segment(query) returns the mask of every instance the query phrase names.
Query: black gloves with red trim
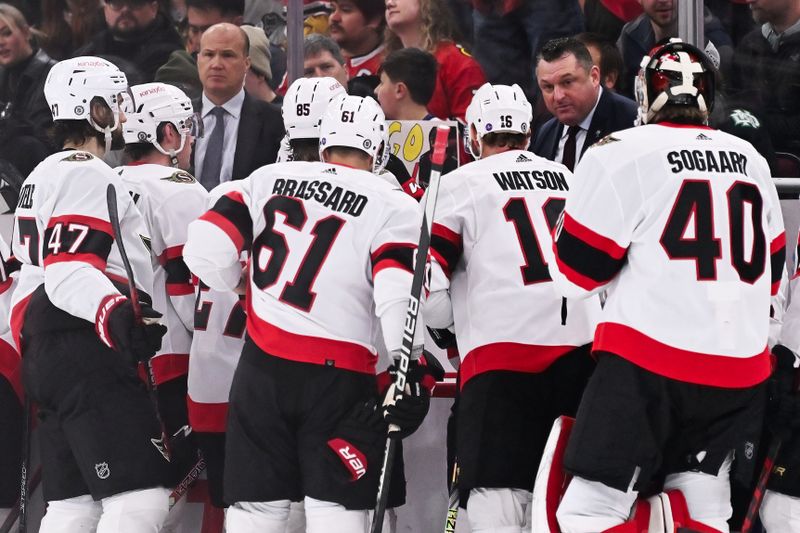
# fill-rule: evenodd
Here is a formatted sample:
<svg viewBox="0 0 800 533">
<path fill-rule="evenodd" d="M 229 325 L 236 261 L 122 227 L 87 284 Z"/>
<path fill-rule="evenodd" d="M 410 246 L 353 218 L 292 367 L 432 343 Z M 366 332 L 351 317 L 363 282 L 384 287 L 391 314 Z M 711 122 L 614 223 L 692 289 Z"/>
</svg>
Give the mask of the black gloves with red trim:
<svg viewBox="0 0 800 533">
<path fill-rule="evenodd" d="M 157 321 L 162 315 L 147 304 L 141 303 L 142 324 L 135 320 L 132 302 L 128 298 L 122 295 L 110 295 L 102 301 L 96 317 L 96 330 L 101 340 L 109 347 L 125 355 L 132 365 L 149 361 L 161 347 L 162 338 L 167 332 L 167 327 Z"/>
<path fill-rule="evenodd" d="M 769 381 L 769 396 L 766 415 L 766 424 L 768 429 L 778 438 L 785 440 L 789 438 L 794 430 L 800 428 L 800 397 L 795 387 L 795 383 L 797 371 L 794 366 L 796 357 L 792 350 L 782 345 L 775 345 L 772 350 L 774 361 L 774 368 Z"/>
<path fill-rule="evenodd" d="M 431 392 L 436 382 L 444 380 L 444 369 L 435 357 L 430 352 L 424 352 L 418 360 L 410 362 L 407 374 L 407 383 L 405 391 L 398 395 L 395 379 L 384 394 L 385 421 L 390 425 L 390 435 L 402 439 L 414 433 L 422 423 L 429 410 Z M 394 377 L 396 373 L 397 360 L 389 369 L 389 374 Z"/>
<path fill-rule="evenodd" d="M 368 468 L 380 468 L 380 460 L 383 452 L 387 431 L 387 425 L 383 418 L 382 410 L 377 408 L 377 400 L 373 398 L 365 402 L 359 402 L 352 410 L 339 424 L 333 436 L 326 442 L 333 454 L 328 454 L 329 462 L 336 473 L 348 482 L 356 482 L 367 474 Z"/>
</svg>

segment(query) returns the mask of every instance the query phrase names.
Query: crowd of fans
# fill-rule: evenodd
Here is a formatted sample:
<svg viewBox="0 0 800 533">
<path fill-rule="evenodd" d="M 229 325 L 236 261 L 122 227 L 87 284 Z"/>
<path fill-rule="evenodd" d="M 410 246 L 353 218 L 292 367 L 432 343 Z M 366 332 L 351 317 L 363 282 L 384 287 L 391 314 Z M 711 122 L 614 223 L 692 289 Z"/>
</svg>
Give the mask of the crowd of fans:
<svg viewBox="0 0 800 533">
<path fill-rule="evenodd" d="M 377 96 L 389 117 L 416 119 L 462 119 L 473 92 L 485 82 L 520 85 L 534 106 L 533 149 L 561 162 L 570 127 L 582 125 L 577 134 L 579 147 L 585 148 L 611 127 L 628 126 L 640 60 L 655 44 L 677 36 L 677 2 L 673 0 L 502 0 L 304 0 L 305 33 L 304 76 L 334 76 L 351 94 Z M 212 26 L 223 22 L 244 28 L 249 41 L 240 59 L 243 72 L 230 72 L 225 53 L 216 53 L 213 69 L 227 78 L 229 97 L 280 107 L 286 88 L 286 5 L 277 0 L 46 0 L 41 3 L 21 0 L 0 4 L 0 141 L 0 159 L 5 159 L 24 176 L 53 148 L 49 135 L 52 124 L 41 86 L 55 61 L 80 55 L 102 56 L 120 66 L 132 84 L 157 81 L 175 84 L 191 97 L 208 128 L 217 120 L 209 115 L 209 84 L 220 76 L 203 76 L 203 34 Z M 706 0 L 704 12 L 705 51 L 718 71 L 716 107 L 711 125 L 740 134 L 756 144 L 777 172 L 776 154 L 783 160 L 800 156 L 800 88 L 800 7 L 797 2 L 769 0 Z M 591 63 L 579 52 L 567 71 L 540 56 L 547 41 L 573 36 L 589 50 Z M 227 112 L 224 122 L 231 128 L 224 146 L 227 159 L 232 159 L 242 135 L 259 135 L 254 128 L 243 128 L 235 113 Z M 602 109 L 610 95 L 626 111 L 607 124 L 593 121 L 596 108 Z M 260 136 L 272 138 L 282 136 L 279 114 L 261 108 L 266 121 Z M 236 48 L 232 31 L 222 48 Z M 224 168 L 221 180 L 241 177 Z M 275 143 L 258 151 L 278 150 Z M 227 98 L 214 104 L 225 107 Z M 549 70 L 545 80 L 539 71 Z"/>
</svg>

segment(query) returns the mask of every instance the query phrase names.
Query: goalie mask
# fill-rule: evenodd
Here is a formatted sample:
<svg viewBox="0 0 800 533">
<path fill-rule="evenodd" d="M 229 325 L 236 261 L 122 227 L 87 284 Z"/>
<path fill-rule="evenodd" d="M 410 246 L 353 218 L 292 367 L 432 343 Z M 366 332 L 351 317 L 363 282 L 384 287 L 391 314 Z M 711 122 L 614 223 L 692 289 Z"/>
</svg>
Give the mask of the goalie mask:
<svg viewBox="0 0 800 533">
<path fill-rule="evenodd" d="M 190 99 L 179 88 L 163 83 L 147 83 L 131 87 L 131 97 L 124 103 L 123 108 L 126 115 L 126 121 L 123 127 L 123 134 L 126 144 L 143 143 L 150 143 L 161 153 L 170 157 L 172 166 L 178 166 L 177 153 L 182 151 L 189 135 L 197 136 L 196 126 L 203 124 L 196 116 Z M 157 128 L 163 123 L 172 124 L 180 135 L 181 140 L 180 145 L 177 149 L 165 149 L 158 141 Z"/>
<path fill-rule="evenodd" d="M 319 136 L 320 159 L 324 161 L 323 154 L 324 150 L 331 147 L 348 147 L 360 150 L 373 158 L 373 172 L 377 173 L 382 170 L 388 157 L 386 129 L 384 113 L 376 101 L 370 97 L 362 97 L 343 95 L 330 103 L 321 121 Z"/>
<path fill-rule="evenodd" d="M 653 118 L 666 104 L 696 108 L 707 115 L 713 107 L 715 87 L 715 68 L 704 52 L 692 45 L 673 38 L 669 43 L 653 49 L 649 56 L 644 56 L 635 84 L 636 99 L 639 105 L 639 114 L 638 121 L 643 124 L 650 122 Z"/>
<path fill-rule="evenodd" d="M 292 83 L 288 89 L 283 101 L 282 112 L 285 128 L 289 140 L 302 139 L 319 139 L 319 126 L 329 103 L 337 97 L 346 94 L 344 87 L 333 78 L 327 77 L 318 78 L 299 78 Z"/>
<path fill-rule="evenodd" d="M 484 135 L 491 133 L 509 133 L 527 135 L 530 131 L 530 126 L 532 119 L 532 108 L 520 87 L 516 84 L 511 86 L 505 85 L 492 85 L 485 82 L 475 93 L 465 115 L 467 126 L 466 130 L 467 140 L 466 146 L 470 153 L 478 160 L 481 156 L 480 141 Z M 479 146 L 476 154 L 473 145 Z"/>
<path fill-rule="evenodd" d="M 104 134 L 106 152 L 111 149 L 112 132 L 119 128 L 121 103 L 128 90 L 128 84 L 126 76 L 117 66 L 102 58 L 87 56 L 82 56 L 61 61 L 51 68 L 44 85 L 44 93 L 54 121 L 65 120 L 85 120 L 97 131 Z M 111 110 L 113 117 L 113 124 L 104 127 L 97 124 L 91 116 L 91 101 L 96 98 L 102 99 Z"/>
</svg>

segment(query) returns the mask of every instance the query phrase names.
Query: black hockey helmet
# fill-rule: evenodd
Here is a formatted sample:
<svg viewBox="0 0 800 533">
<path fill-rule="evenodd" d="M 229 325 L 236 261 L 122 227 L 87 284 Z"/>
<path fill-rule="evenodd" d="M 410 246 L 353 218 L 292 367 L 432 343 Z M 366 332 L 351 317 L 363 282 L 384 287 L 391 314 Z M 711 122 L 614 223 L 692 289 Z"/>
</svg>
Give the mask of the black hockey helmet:
<svg viewBox="0 0 800 533">
<path fill-rule="evenodd" d="M 708 114 L 713 107 L 715 88 L 715 66 L 704 52 L 695 46 L 677 39 L 672 39 L 667 43 L 653 48 L 648 56 L 644 56 L 636 82 L 636 98 L 639 105 L 640 122 L 647 123 L 666 104 L 696 108 Z"/>
</svg>

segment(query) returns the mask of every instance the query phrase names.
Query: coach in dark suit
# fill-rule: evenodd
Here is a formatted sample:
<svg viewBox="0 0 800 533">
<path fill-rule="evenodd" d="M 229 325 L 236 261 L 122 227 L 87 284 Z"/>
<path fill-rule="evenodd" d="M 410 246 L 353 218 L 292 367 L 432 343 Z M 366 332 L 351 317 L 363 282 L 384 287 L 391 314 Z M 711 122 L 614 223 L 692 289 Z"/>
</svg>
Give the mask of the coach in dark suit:
<svg viewBox="0 0 800 533">
<path fill-rule="evenodd" d="M 637 113 L 637 104 L 631 100 L 601 87 L 599 68 L 593 64 L 591 56 L 584 44 L 572 38 L 553 39 L 545 44 L 537 60 L 537 80 L 547 109 L 554 117 L 542 125 L 534 135 L 532 151 L 545 158 L 562 163 L 572 170 L 586 149 L 595 142 L 612 132 L 632 127 Z"/>
<path fill-rule="evenodd" d="M 246 73 L 250 66 L 248 37 L 245 32 L 233 24 L 221 23 L 209 28 L 202 36 L 198 58 L 198 71 L 203 88 L 201 112 L 204 129 L 204 135 L 196 141 L 193 160 L 195 174 L 202 184 L 209 190 L 221 182 L 242 179 L 261 166 L 275 162 L 284 131 L 281 113 L 276 107 L 247 95 L 243 88 Z"/>
</svg>

